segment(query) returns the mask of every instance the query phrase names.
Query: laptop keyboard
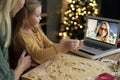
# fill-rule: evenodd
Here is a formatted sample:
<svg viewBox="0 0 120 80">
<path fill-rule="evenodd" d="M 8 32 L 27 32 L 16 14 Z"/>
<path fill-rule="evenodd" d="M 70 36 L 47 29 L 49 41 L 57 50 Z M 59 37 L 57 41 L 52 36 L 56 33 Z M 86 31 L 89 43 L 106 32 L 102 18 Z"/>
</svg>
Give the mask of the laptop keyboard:
<svg viewBox="0 0 120 80">
<path fill-rule="evenodd" d="M 111 48 L 105 47 L 101 45 L 96 44 L 85 41 L 84 40 L 84 45 L 86 45 L 86 46 L 94 48 L 99 49 L 104 51 L 109 49 Z"/>
</svg>

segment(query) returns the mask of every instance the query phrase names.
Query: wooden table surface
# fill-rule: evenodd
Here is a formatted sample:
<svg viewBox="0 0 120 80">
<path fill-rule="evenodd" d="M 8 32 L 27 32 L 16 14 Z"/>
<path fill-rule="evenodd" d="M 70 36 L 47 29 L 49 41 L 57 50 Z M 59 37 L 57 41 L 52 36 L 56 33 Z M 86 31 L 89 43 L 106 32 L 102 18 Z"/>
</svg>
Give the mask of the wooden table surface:
<svg viewBox="0 0 120 80">
<path fill-rule="evenodd" d="M 77 55 L 66 54 L 62 54 L 63 56 L 67 56 L 72 57 L 72 55 L 74 59 L 76 57 L 75 61 L 76 59 L 77 61 L 77 59 L 82 62 L 84 62 L 82 64 L 89 62 L 87 63 L 92 67 L 86 68 L 85 67 L 85 71 L 86 69 L 90 70 L 88 69 L 93 69 L 92 73 L 94 74 L 92 76 L 90 75 L 91 73 L 87 75 L 88 76 L 81 74 L 81 77 L 84 77 L 79 80 L 86 80 L 91 77 L 95 79 L 96 78 L 98 74 L 105 72 L 107 72 L 111 74 L 113 71 L 113 65 L 108 63 L 105 63 L 97 61 L 84 58 L 76 56 Z M 59 79 L 55 79 L 47 78 L 47 76 L 43 78 L 43 77 L 41 79 L 41 76 L 44 76 L 47 74 L 48 75 L 46 72 L 46 67 L 50 66 L 52 61 L 53 60 L 48 60 L 48 61 L 40 65 L 26 73 L 22 75 L 22 80 L 66 80 L 68 79 L 62 79 L 64 78 Z M 118 61 L 118 60 L 120 57 L 120 53 L 116 53 L 116 54 L 105 57 L 103 58 L 108 59 L 109 59 L 113 60 Z M 100 69 L 98 70 L 102 69 L 100 70 L 104 69 L 105 70 L 100 72 L 98 71 L 99 72 L 94 72 L 94 68 L 95 68 L 95 67 Z M 63 63 L 59 63 L 59 65 L 61 64 Z M 80 63 L 78 66 L 80 67 Z M 73 79 L 69 79 L 69 80 L 73 80 Z M 70 62 L 70 60 L 67 61 Z M 99 66 L 100 67 L 97 66 L 98 64 Z M 64 70 L 67 71 L 67 70 L 68 69 Z M 74 79 L 74 80 L 78 80 L 76 79 Z M 58 56 L 57 58 L 59 58 Z M 55 61 L 54 63 L 56 63 Z M 88 71 L 87 73 L 89 73 Z M 120 78 L 118 79 L 120 80 Z M 60 55 L 61 57 L 61 54 Z"/>
</svg>

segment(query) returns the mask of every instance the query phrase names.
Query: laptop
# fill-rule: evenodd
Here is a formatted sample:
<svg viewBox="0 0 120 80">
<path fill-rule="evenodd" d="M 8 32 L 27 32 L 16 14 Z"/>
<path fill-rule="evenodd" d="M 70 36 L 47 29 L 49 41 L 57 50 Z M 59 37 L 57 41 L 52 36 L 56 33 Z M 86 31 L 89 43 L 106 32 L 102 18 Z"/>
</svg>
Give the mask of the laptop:
<svg viewBox="0 0 120 80">
<path fill-rule="evenodd" d="M 85 30 L 84 41 L 84 43 L 82 47 L 79 51 L 70 51 L 81 56 L 92 59 L 95 59 L 110 55 L 115 53 L 120 52 L 120 48 L 117 48 L 118 40 L 120 32 L 119 33 L 120 29 L 120 21 L 118 20 L 105 18 L 101 17 L 91 16 L 87 16 L 87 26 Z M 104 24 L 103 27 L 99 25 L 103 24 L 102 23 Z M 104 36 L 102 37 L 100 39 L 100 36 Z M 107 25 L 107 27 L 104 26 Z"/>
</svg>

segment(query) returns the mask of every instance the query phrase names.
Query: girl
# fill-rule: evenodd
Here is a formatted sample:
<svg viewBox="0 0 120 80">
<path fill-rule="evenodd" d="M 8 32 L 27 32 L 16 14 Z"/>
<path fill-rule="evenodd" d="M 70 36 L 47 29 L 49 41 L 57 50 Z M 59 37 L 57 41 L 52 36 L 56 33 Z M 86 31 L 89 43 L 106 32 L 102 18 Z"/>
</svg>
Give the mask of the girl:
<svg viewBox="0 0 120 80">
<path fill-rule="evenodd" d="M 11 70 L 8 63 L 8 47 L 10 42 L 11 32 L 11 23 L 10 14 L 12 18 L 13 17 L 14 17 L 17 12 L 22 8 L 25 1 L 26 0 L 0 0 L 0 80 L 18 80 L 20 76 L 23 72 L 25 70 L 29 67 L 30 67 L 31 63 L 31 61 L 30 56 L 26 56 L 25 58 L 25 50 L 20 57 L 18 62 L 17 67 L 15 70 Z M 10 13 L 11 11 L 11 15 Z"/>
<path fill-rule="evenodd" d="M 78 50 L 81 46 L 82 44 L 83 43 L 78 40 L 69 40 L 63 41 L 57 44 L 58 43 L 54 43 L 49 40 L 44 34 L 40 28 L 40 25 L 39 25 L 41 18 L 41 4 L 36 0 L 28 0 L 28 1 L 26 0 L 24 7 L 22 8 L 20 12 L 16 15 L 15 19 L 17 28 L 15 32 L 15 34 L 13 42 L 15 48 L 17 48 L 16 51 L 17 53 L 21 53 L 22 50 L 26 49 L 28 53 L 32 58 L 35 64 L 40 64 L 45 61 L 53 57 L 57 54 L 59 53 L 57 52 L 62 52 L 70 50 Z"/>
</svg>

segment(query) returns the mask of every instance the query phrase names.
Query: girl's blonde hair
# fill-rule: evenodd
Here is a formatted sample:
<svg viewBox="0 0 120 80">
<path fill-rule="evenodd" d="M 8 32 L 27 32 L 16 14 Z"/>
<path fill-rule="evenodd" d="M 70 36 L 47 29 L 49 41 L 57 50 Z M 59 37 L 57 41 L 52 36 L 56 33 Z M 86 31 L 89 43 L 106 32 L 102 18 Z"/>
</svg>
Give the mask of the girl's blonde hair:
<svg viewBox="0 0 120 80">
<path fill-rule="evenodd" d="M 103 23 L 104 24 L 105 24 L 107 29 L 107 33 L 104 37 L 104 41 L 108 41 L 109 39 L 110 26 L 109 26 L 108 22 L 104 21 L 103 21 L 96 27 L 95 32 L 97 36 L 99 35 L 99 31 Z"/>
<path fill-rule="evenodd" d="M 37 8 L 41 6 L 41 5 L 40 1 L 36 0 L 25 0 L 25 3 L 23 7 L 16 15 L 13 20 L 13 23 L 15 23 L 14 27 L 15 29 L 14 34 L 14 38 L 16 34 L 19 30 L 19 29 L 29 23 L 26 21 L 28 21 L 27 18 L 35 13 Z"/>
<path fill-rule="evenodd" d="M 7 35 L 6 36 L 5 40 L 6 39 L 4 46 L 4 47 L 8 47 L 10 43 L 11 39 L 11 20 L 10 13 L 13 8 L 14 7 L 17 0 L 0 0 L 0 28 L 2 29 L 3 35 Z"/>
</svg>

